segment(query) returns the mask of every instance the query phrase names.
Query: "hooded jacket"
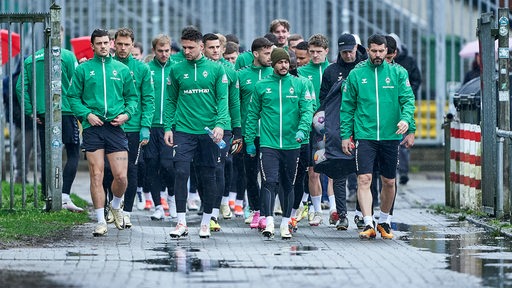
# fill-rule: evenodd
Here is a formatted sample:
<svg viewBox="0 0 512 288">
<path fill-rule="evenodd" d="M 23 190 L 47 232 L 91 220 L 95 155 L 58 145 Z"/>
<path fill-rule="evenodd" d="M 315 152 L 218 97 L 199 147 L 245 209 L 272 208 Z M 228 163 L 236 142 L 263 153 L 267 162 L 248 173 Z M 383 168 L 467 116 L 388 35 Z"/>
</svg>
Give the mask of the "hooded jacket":
<svg viewBox="0 0 512 288">
<path fill-rule="evenodd" d="M 74 115 L 82 121 L 83 130 L 91 126 L 86 117 L 91 113 L 97 116 L 103 121 L 109 122 L 116 118 L 120 114 L 127 114 L 129 119 L 136 114 L 138 95 L 129 68 L 125 65 L 109 56 L 103 57 L 96 55 L 93 58 L 79 65 L 76 69 L 69 88 L 68 95 L 69 102 Z"/>
<path fill-rule="evenodd" d="M 283 150 L 299 149 L 302 145 L 295 138 L 297 132 L 301 131 L 306 135 L 310 132 L 313 114 L 313 103 L 314 99 L 310 90 L 310 85 L 303 79 L 293 76 L 288 73 L 283 76 L 273 73 L 272 75 L 256 83 L 254 93 L 252 97 L 248 112 L 246 126 L 246 136 L 245 138 L 247 145 L 253 144 L 256 136 L 256 132 L 258 124 L 258 120 L 261 120 L 260 137 L 260 147 L 264 147 Z"/>
<path fill-rule="evenodd" d="M 155 111 L 152 119 L 152 123 L 151 127 L 164 127 L 164 105 L 165 101 L 168 96 L 169 80 L 169 74 L 173 61 L 169 59 L 166 63 L 161 63 L 156 58 L 148 63 L 149 69 L 152 76 L 154 89 Z"/>
</svg>

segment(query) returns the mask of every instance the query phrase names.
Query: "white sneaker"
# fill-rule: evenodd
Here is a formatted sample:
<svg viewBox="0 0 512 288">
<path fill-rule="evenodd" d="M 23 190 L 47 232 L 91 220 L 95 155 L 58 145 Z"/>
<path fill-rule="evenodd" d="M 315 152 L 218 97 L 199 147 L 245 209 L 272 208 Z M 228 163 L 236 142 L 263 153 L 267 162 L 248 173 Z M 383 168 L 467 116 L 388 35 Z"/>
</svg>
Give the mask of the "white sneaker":
<svg viewBox="0 0 512 288">
<path fill-rule="evenodd" d="M 318 226 L 323 222 L 322 213 L 320 212 L 315 212 L 312 220 L 310 221 L 309 222 L 310 226 Z"/>
<path fill-rule="evenodd" d="M 111 205 L 109 202 L 105 207 L 105 218 L 107 223 L 109 224 L 114 222 L 114 218 L 111 211 L 112 210 Z"/>
<path fill-rule="evenodd" d="M 145 204 L 144 197 L 141 192 L 137 192 L 135 202 L 136 200 L 136 206 L 138 210 L 144 210 L 145 206 Z"/>
<path fill-rule="evenodd" d="M 244 221 L 245 224 L 251 224 L 252 221 L 255 213 L 255 211 L 251 211 L 249 215 Z"/>
<path fill-rule="evenodd" d="M 131 216 L 131 215 L 127 213 L 124 213 L 124 218 L 125 228 L 129 229 L 130 228 L 132 227 L 131 218 L 130 220 Z"/>
<path fill-rule="evenodd" d="M 75 205 L 72 201 L 73 200 L 69 199 L 62 203 L 62 208 L 72 212 L 77 212 L 79 213 L 84 211 L 84 209 Z"/>
<path fill-rule="evenodd" d="M 187 202 L 187 206 L 189 211 L 198 211 L 199 209 L 199 203 L 198 205 L 199 200 L 197 199 L 189 199 Z"/>
<path fill-rule="evenodd" d="M 230 208 L 229 205 L 223 204 L 221 204 L 220 207 L 220 211 L 224 219 L 231 219 L 232 217 L 232 213 Z"/>
<path fill-rule="evenodd" d="M 160 205 L 155 208 L 155 212 L 150 216 L 152 220 L 154 220 L 156 221 L 164 219 L 165 215 L 165 213 L 162 206 Z"/>
<path fill-rule="evenodd" d="M 125 227 L 124 218 L 124 214 L 122 209 L 111 209 L 114 221 L 113 221 L 115 225 L 119 230 L 123 230 Z"/>
<path fill-rule="evenodd" d="M 170 197 L 166 200 L 168 201 L 170 217 L 175 218 L 177 218 L 177 214 L 175 198 L 176 197 L 172 198 Z"/>
<path fill-rule="evenodd" d="M 265 237 L 269 238 L 273 238 L 274 236 L 274 223 L 272 222 L 267 222 L 266 224 L 266 228 L 262 231 L 262 235 Z"/>
<path fill-rule="evenodd" d="M 171 238 L 177 238 L 184 237 L 188 235 L 188 227 L 180 223 L 178 223 L 174 230 L 169 233 L 171 234 L 169 234 Z"/>
<path fill-rule="evenodd" d="M 202 238 L 209 238 L 211 234 L 210 233 L 210 226 L 208 225 L 201 225 L 201 227 L 199 233 L 199 237 Z"/>
<path fill-rule="evenodd" d="M 106 234 L 107 234 L 107 224 L 105 223 L 98 223 L 95 228 L 93 232 L 93 236 L 95 237 L 102 236 Z"/>
<path fill-rule="evenodd" d="M 280 233 L 283 240 L 288 240 L 292 238 L 292 235 L 289 229 L 288 225 L 284 226 L 281 226 L 280 229 Z"/>
<path fill-rule="evenodd" d="M 274 208 L 274 215 L 277 215 L 278 216 L 283 214 L 283 212 L 279 201 L 276 200 Z"/>
</svg>

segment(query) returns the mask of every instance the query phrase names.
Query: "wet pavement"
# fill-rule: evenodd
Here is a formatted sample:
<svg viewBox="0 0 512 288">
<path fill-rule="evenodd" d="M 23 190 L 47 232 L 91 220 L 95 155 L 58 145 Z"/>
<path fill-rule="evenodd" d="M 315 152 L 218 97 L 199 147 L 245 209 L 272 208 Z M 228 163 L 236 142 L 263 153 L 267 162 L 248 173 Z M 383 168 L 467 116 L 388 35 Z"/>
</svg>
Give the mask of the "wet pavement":
<svg viewBox="0 0 512 288">
<path fill-rule="evenodd" d="M 94 222 L 79 227 L 73 232 L 76 240 L 56 243 L 38 248 L 14 248 L 0 251 L 0 275 L 25 275 L 29 272 L 40 277 L 42 283 L 52 283 L 54 287 L 214 287 L 276 287 L 363 287 L 503 287 L 512 286 L 512 256 L 510 240 L 490 233 L 466 221 L 459 222 L 434 213 L 426 207 L 444 203 L 444 181 L 440 173 L 410 174 L 410 183 L 399 188 L 392 225 L 395 236 L 393 240 L 383 240 L 379 234 L 375 240 L 360 240 L 353 219 L 353 212 L 349 212 L 350 226 L 347 231 L 338 231 L 328 225 L 328 210 L 324 210 L 324 225 L 312 227 L 300 221 L 298 231 L 291 240 L 281 240 L 277 232 L 273 240 L 265 240 L 256 230 L 252 230 L 239 218 L 219 221 L 223 230 L 213 233 L 210 239 L 201 239 L 198 235 L 200 217 L 193 211 L 188 216 L 189 236 L 179 240 L 171 239 L 168 235 L 175 223 L 172 219 L 153 221 L 148 217 L 152 212 L 134 211 L 132 215 L 133 228 L 119 232 L 111 223 L 106 237 L 92 237 Z M 80 172 L 71 191 L 90 201 L 87 172 Z M 1 287 L 35 287 L 20 280 L 14 286 L 0 279 Z M 276 217 L 275 223 L 280 223 L 280 217 Z"/>
</svg>

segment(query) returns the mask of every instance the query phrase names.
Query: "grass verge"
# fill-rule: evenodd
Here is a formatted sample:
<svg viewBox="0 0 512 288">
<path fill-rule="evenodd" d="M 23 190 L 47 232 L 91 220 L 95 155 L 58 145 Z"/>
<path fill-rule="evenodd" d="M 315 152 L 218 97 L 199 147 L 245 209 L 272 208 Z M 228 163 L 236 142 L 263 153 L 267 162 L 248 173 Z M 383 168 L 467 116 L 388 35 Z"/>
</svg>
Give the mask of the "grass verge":
<svg viewBox="0 0 512 288">
<path fill-rule="evenodd" d="M 38 240 L 57 238 L 65 231 L 76 225 L 78 225 L 91 221 L 87 212 L 81 213 L 73 213 L 66 210 L 62 210 L 57 212 L 46 212 L 39 208 L 34 207 L 33 185 L 26 185 L 26 207 L 22 209 L 22 188 L 21 184 L 14 184 L 14 209 L 9 209 L 10 197 L 10 188 L 8 182 L 2 182 L 2 201 L 3 205 L 0 209 L 0 243 L 6 244 L 14 242 L 22 242 L 37 243 Z M 83 208 L 87 207 L 87 202 L 72 193 L 71 198 L 75 204 Z M 44 206 L 44 201 L 40 199 L 39 204 Z"/>
</svg>

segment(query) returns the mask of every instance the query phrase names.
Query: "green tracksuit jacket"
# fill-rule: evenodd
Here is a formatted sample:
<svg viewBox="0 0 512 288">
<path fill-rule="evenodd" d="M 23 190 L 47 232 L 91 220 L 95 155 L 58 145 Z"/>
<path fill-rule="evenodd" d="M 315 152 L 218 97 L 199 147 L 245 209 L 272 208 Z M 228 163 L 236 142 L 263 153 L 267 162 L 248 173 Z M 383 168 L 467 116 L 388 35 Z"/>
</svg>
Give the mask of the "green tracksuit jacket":
<svg viewBox="0 0 512 288">
<path fill-rule="evenodd" d="M 97 116 L 103 121 L 110 122 L 119 115 L 124 113 L 128 115 L 129 119 L 136 114 L 138 95 L 129 68 L 125 65 L 109 56 L 103 57 L 95 55 L 93 58 L 79 65 L 76 69 L 72 79 L 68 93 L 68 99 L 72 110 L 75 116 L 79 118 L 82 122 L 83 129 L 89 128 L 90 124 L 87 120 L 88 113 L 92 113 Z"/>
<path fill-rule="evenodd" d="M 165 63 L 162 63 L 155 58 L 151 61 L 148 64 L 153 80 L 154 85 L 155 105 L 155 111 L 151 127 L 164 127 L 164 104 L 166 100 L 170 84 L 169 79 L 169 74 L 173 61 L 169 60 Z"/>
<path fill-rule="evenodd" d="M 67 95 L 70 82 L 76 67 L 78 64 L 75 55 L 69 50 L 62 48 L 61 51 L 61 67 L 62 71 L 61 76 L 61 88 L 62 110 L 62 114 L 68 115 L 72 114 Z M 27 57 L 24 62 L 24 85 L 22 88 L 22 78 L 19 76 L 16 87 L 18 100 L 21 104 L 21 91 L 24 90 L 25 106 L 25 115 L 32 115 L 33 111 L 33 104 L 32 89 L 34 81 L 32 73 L 33 61 L 32 57 Z M 35 52 L 36 70 L 36 113 L 39 115 L 45 115 L 45 90 L 44 49 L 41 49 Z"/>
<path fill-rule="evenodd" d="M 238 76 L 234 68 L 233 64 L 222 58 L 218 62 L 223 65 L 228 79 L 228 97 L 229 113 L 231 120 L 229 127 L 225 130 L 231 130 L 236 127 L 241 127 L 240 96 Z"/>
<path fill-rule="evenodd" d="M 126 58 L 122 59 L 116 56 L 113 58 L 124 64 L 130 69 L 138 96 L 137 101 L 137 108 L 134 115 L 124 124 L 124 130 L 127 132 L 140 132 L 140 127 L 146 127 L 150 129 L 155 109 L 155 97 L 154 93 L 153 82 L 149 68 L 147 65 L 135 59 L 130 55 Z"/>
<path fill-rule="evenodd" d="M 404 120 L 411 126 L 414 121 L 415 99 L 408 78 L 407 71 L 400 66 L 393 64 L 389 64 L 385 61 L 379 66 L 373 65 L 370 60 L 365 60 L 357 65 L 350 73 L 342 88 L 343 92 L 340 114 L 340 134 L 343 140 L 353 135 L 355 139 L 378 140 L 401 140 L 403 136 L 395 134 L 398 122 Z"/>
<path fill-rule="evenodd" d="M 169 77 L 170 81 L 170 86 L 168 90 L 168 96 L 165 105 L 165 118 L 164 125 L 165 131 L 169 131 L 173 128 L 177 131 L 193 134 L 205 134 L 204 127 L 214 128 L 219 127 L 225 130 L 229 127 L 231 121 L 228 110 L 228 80 L 224 68 L 221 64 L 212 61 L 203 56 L 197 60 L 188 60 L 177 63 L 171 66 Z"/>
<path fill-rule="evenodd" d="M 273 71 L 272 67 L 256 66 L 252 65 L 242 70 L 238 70 L 238 75 L 240 91 L 241 120 L 242 124 L 242 135 L 245 136 L 246 132 L 245 124 L 246 122 L 249 104 L 254 91 L 254 87 L 257 82 L 262 79 L 270 75 L 272 75 Z M 259 129 L 257 126 L 256 136 L 259 136 Z"/>
<path fill-rule="evenodd" d="M 315 95 L 318 96 L 320 95 L 320 91 L 322 79 L 323 74 L 325 70 L 329 65 L 329 63 L 327 60 L 320 64 L 314 64 L 311 60 L 308 64 L 298 68 L 298 75 L 306 78 L 310 80 L 313 84 L 315 91 Z M 319 97 L 316 97 L 315 106 L 315 110 L 320 107 L 320 102 Z"/>
<path fill-rule="evenodd" d="M 305 136 L 309 133 L 311 126 L 313 114 L 313 97 L 308 84 L 305 80 L 296 77 L 289 74 L 283 76 L 273 73 L 272 75 L 257 82 L 255 88 L 249 107 L 246 124 L 246 134 L 245 138 L 247 145 L 253 144 L 255 139 L 258 122 L 261 118 L 260 139 L 260 147 L 264 147 L 283 150 L 297 149 L 301 147 L 301 143 L 297 142 L 295 136 L 298 131 L 302 131 Z"/>
</svg>

